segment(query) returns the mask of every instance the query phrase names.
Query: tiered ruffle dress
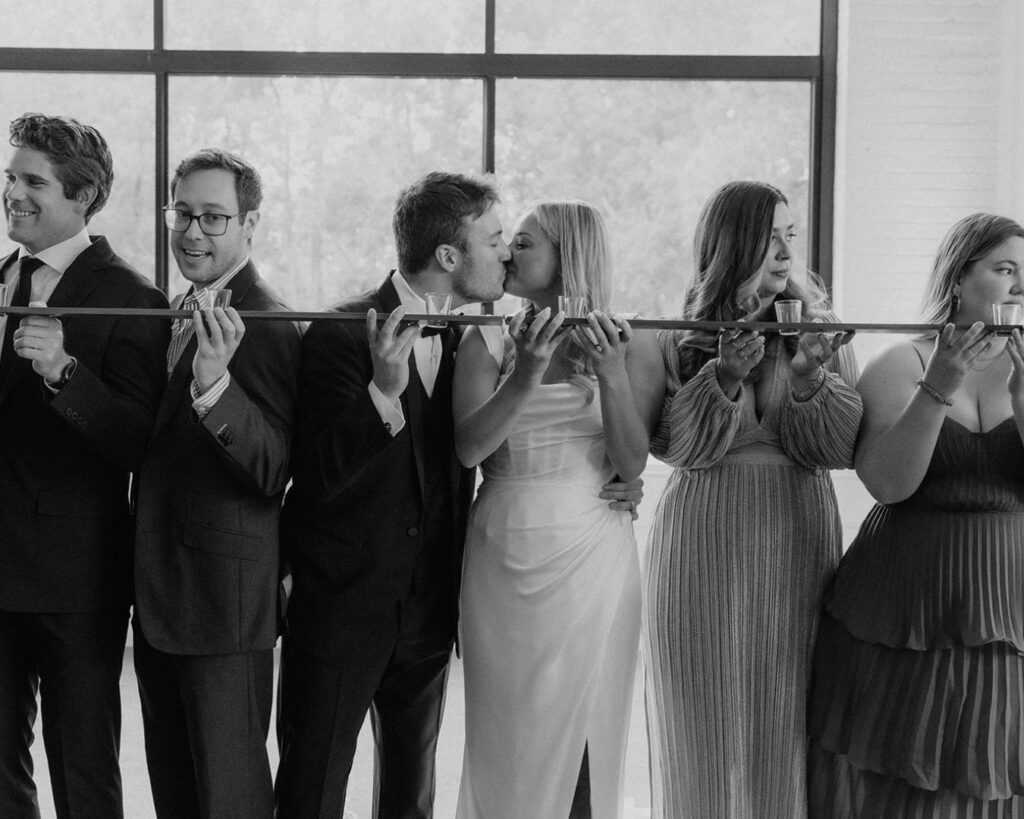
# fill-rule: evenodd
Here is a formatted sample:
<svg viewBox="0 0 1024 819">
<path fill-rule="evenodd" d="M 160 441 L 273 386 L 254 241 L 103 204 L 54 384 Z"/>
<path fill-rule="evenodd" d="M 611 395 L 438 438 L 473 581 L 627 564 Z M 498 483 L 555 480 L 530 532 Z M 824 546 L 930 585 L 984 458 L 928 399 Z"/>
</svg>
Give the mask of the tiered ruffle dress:
<svg viewBox="0 0 1024 819">
<path fill-rule="evenodd" d="M 814 679 L 810 708 L 812 817 L 989 819 L 1024 816 L 1024 750 L 1020 731 L 1024 700 L 1024 449 L 1012 418 L 984 433 L 975 433 L 946 417 L 925 478 L 914 495 L 899 504 L 874 506 L 845 557 L 829 590 L 814 659 Z"/>
<path fill-rule="evenodd" d="M 861 400 L 853 388 L 857 367 L 847 347 L 839 352 L 821 390 L 805 403 L 793 401 L 789 384 L 789 356 L 776 337 L 770 342 L 763 364 L 771 395 L 761 418 L 756 417 L 753 387 L 745 386 L 738 402 L 729 401 L 718 386 L 713 360 L 680 388 L 678 377 L 670 378 L 671 396 L 651 451 L 675 469 L 656 510 L 645 581 L 644 649 L 652 776 L 652 817 L 663 819 L 793 819 L 806 815 L 806 697 L 810 658 L 822 592 L 840 557 L 840 520 L 829 468 L 849 467 L 861 415 Z"/>
</svg>

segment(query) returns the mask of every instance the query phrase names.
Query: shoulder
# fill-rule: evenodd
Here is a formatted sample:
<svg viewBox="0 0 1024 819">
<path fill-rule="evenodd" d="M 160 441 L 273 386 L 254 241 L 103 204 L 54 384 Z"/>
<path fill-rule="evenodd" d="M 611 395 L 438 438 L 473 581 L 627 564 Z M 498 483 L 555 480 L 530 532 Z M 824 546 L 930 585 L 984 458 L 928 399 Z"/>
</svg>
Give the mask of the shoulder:
<svg viewBox="0 0 1024 819">
<path fill-rule="evenodd" d="M 136 268 L 115 252 L 104 236 L 94 236 L 90 247 L 83 251 L 68 269 L 69 273 L 77 268 L 95 275 L 104 303 L 110 306 L 132 306 L 158 308 L 166 308 L 168 304 L 166 296 L 151 280 L 140 273 Z"/>
<path fill-rule="evenodd" d="M 857 384 L 857 390 L 866 398 L 896 396 L 901 390 L 913 385 L 923 374 L 930 351 L 922 349 L 928 342 L 906 339 L 902 339 L 885 347 L 869 360 Z"/>
</svg>

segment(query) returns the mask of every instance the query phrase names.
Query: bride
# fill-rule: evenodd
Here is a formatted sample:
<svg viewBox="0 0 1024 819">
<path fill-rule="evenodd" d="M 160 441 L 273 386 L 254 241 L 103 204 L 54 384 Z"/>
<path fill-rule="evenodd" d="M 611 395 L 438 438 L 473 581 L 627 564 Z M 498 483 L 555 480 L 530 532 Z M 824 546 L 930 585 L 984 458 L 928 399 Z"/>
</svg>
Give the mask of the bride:
<svg viewBox="0 0 1024 819">
<path fill-rule="evenodd" d="M 650 431 L 656 422 L 664 393 L 663 365 L 653 332 L 634 334 L 626 320 L 607 312 L 610 280 L 606 233 L 600 213 L 581 201 L 554 201 L 537 203 L 517 223 L 505 291 L 530 303 L 512 321 L 506 336 L 499 327 L 469 328 L 458 352 L 454 390 L 457 453 L 466 467 L 482 463 L 484 478 L 472 510 L 467 537 L 461 615 L 466 694 L 466 740 L 458 819 L 538 817 L 615 817 L 621 815 L 621 787 L 640 624 L 640 588 L 637 552 L 629 513 L 610 509 L 598 494 L 613 475 L 626 482 L 639 476 L 645 466 Z M 582 296 L 587 306 L 585 327 L 567 331 L 558 307 L 558 295 Z"/>
</svg>

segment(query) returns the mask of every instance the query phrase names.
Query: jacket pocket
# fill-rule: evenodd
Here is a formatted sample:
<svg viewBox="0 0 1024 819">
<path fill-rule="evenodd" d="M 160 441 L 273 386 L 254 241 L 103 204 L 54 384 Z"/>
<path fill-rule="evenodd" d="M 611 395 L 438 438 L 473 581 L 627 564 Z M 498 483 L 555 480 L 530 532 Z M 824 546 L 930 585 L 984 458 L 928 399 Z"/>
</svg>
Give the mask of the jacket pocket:
<svg viewBox="0 0 1024 819">
<path fill-rule="evenodd" d="M 36 504 L 38 514 L 46 516 L 80 518 L 116 518 L 128 515 L 128 505 L 127 496 L 122 503 L 106 495 L 56 491 L 45 491 L 39 493 Z"/>
<path fill-rule="evenodd" d="M 184 543 L 191 548 L 228 557 L 255 561 L 263 557 L 266 550 L 265 541 L 260 537 L 190 521 L 185 526 L 183 536 Z"/>
</svg>

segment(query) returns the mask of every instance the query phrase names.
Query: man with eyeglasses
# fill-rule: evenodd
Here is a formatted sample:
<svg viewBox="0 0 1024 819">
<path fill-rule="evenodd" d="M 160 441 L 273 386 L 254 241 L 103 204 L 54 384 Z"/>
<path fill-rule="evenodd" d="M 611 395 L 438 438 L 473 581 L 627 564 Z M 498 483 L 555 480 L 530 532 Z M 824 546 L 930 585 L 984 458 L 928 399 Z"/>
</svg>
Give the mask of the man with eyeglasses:
<svg viewBox="0 0 1024 819">
<path fill-rule="evenodd" d="M 129 477 L 143 455 L 164 383 L 163 363 L 169 335 L 166 321 L 110 315 L 76 316 L 8 315 L 0 348 L 0 813 L 5 817 L 40 817 L 31 754 L 38 693 L 43 719 L 43 735 L 57 817 L 123 817 L 119 759 L 121 715 L 119 684 L 131 597 Z M 103 236 L 90 235 L 86 226 L 107 201 L 113 182 L 113 160 L 104 138 L 95 128 L 64 117 L 27 113 L 10 124 L 11 153 L 4 168 L 3 207 L 8 236 L 19 248 L 0 263 L 0 291 L 6 290 L 5 304 L 55 308 L 167 308 L 165 295 L 116 254 Z"/>
<path fill-rule="evenodd" d="M 193 314 L 174 323 L 167 359 L 167 386 L 138 481 L 135 565 L 134 657 L 143 712 L 147 763 L 157 817 L 273 816 L 272 780 L 266 747 L 273 693 L 273 650 L 278 634 L 279 567 L 278 516 L 288 473 L 301 334 L 294 322 L 279 320 L 242 321 L 238 311 L 288 310 L 258 275 L 250 257 L 252 238 L 258 224 L 262 193 L 259 173 L 240 157 L 219 149 L 204 149 L 181 161 L 171 183 L 172 203 L 164 209 L 172 253 L 190 288 L 177 305 Z M 217 306 L 215 293 L 230 289 L 230 306 Z"/>
</svg>

